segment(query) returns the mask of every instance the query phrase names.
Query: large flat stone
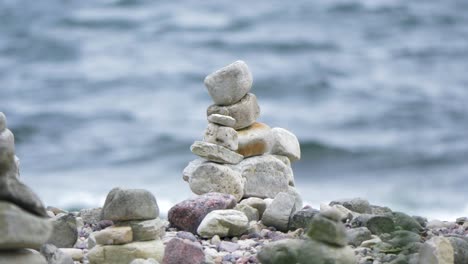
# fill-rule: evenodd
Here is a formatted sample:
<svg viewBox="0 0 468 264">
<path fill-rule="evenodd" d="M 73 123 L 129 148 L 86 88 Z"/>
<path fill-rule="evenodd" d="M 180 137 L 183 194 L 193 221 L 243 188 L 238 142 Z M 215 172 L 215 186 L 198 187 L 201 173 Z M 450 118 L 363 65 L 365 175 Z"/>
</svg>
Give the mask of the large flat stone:
<svg viewBox="0 0 468 264">
<path fill-rule="evenodd" d="M 215 104 L 220 105 L 230 105 L 236 103 L 250 91 L 253 82 L 252 75 L 246 63 L 239 60 L 216 71 L 207 76 L 204 81 L 206 87 Z"/>
<path fill-rule="evenodd" d="M 90 250 L 87 256 L 90 264 L 127 264 L 136 259 L 141 258 L 143 259 L 152 258 L 162 263 L 165 248 L 161 240 L 155 240 L 153 241 L 139 242 L 135 242 L 127 244 L 121 245 L 105 245 L 107 246 L 99 245 L 95 246 L 92 250 Z"/>
<path fill-rule="evenodd" d="M 210 238 L 216 235 L 220 237 L 228 237 L 239 236 L 243 234 L 247 231 L 249 222 L 247 216 L 243 213 L 239 211 L 230 209 L 231 210 L 217 210 L 213 211 L 206 215 L 206 216 L 200 224 L 196 232 L 202 237 L 206 238 Z"/>
<path fill-rule="evenodd" d="M 19 249 L 21 250 L 1 251 L 0 252 L 0 264 L 48 264 L 44 257 L 36 251 L 28 249 Z"/>
<path fill-rule="evenodd" d="M 232 127 L 234 127 L 236 123 L 236 120 L 233 118 L 232 117 L 218 114 L 211 114 L 213 115 L 209 115 L 207 119 L 208 119 L 209 122 L 223 126 Z"/>
<path fill-rule="evenodd" d="M 247 127 L 253 124 L 260 115 L 260 110 L 255 94 L 248 93 L 238 102 L 232 105 L 227 106 L 211 105 L 207 110 L 207 117 L 213 114 L 217 114 L 229 116 L 235 119 L 237 123 L 232 127 L 237 130 Z"/>
<path fill-rule="evenodd" d="M 195 154 L 210 161 L 226 164 L 238 164 L 243 158 L 243 156 L 225 147 L 211 143 L 200 141 L 195 141 L 191 147 L 191 151 Z"/>
<path fill-rule="evenodd" d="M 116 223 L 116 226 L 127 226 L 131 227 L 133 234 L 133 241 L 145 241 L 162 239 L 165 234 L 166 225 L 167 221 L 164 221 L 158 218 L 157 219 L 138 221 L 130 221 L 120 222 Z"/>
<path fill-rule="evenodd" d="M 47 219 L 38 217 L 25 211 L 17 206 L 8 202 L 0 201 L 0 250 L 7 250 L 23 248 L 28 248 L 39 249 L 41 245 L 47 241 L 52 231 L 52 225 Z"/>
<path fill-rule="evenodd" d="M 133 235 L 132 228 L 128 226 L 122 226 L 118 227 L 112 226 L 107 228 L 100 231 L 95 232 L 94 234 L 97 244 L 104 245 L 119 245 L 129 243 L 133 241 Z"/>
<path fill-rule="evenodd" d="M 238 135 L 237 131 L 230 127 L 222 126 L 216 125 L 218 124 L 209 123 L 205 131 L 204 137 L 204 141 L 225 147 L 231 150 L 236 151 L 238 148 Z"/>
<path fill-rule="evenodd" d="M 159 215 L 159 210 L 156 199 L 151 192 L 141 189 L 126 189 L 114 188 L 109 192 L 102 210 L 102 219 L 105 220 L 119 221 L 138 220 L 147 220 L 157 218 Z"/>
<path fill-rule="evenodd" d="M 271 129 L 268 125 L 261 123 L 256 122 L 251 125 L 243 129 L 237 131 L 238 133 L 238 147 L 237 152 L 245 157 L 255 156 L 264 154 L 270 151 L 273 143 L 273 138 L 271 133 Z"/>
</svg>

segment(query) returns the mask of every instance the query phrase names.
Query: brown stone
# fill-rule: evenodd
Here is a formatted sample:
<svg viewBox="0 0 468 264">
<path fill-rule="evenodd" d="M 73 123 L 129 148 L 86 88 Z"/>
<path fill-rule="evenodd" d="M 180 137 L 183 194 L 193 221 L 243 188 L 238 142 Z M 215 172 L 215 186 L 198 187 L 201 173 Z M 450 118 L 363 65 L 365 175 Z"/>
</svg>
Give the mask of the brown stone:
<svg viewBox="0 0 468 264">
<path fill-rule="evenodd" d="M 268 125 L 261 123 L 257 122 L 246 128 L 237 131 L 238 133 L 238 139 L 239 143 L 237 152 L 245 157 L 261 155 L 268 152 L 270 148 L 271 142 L 271 138 L 270 133 L 271 129 Z"/>
</svg>

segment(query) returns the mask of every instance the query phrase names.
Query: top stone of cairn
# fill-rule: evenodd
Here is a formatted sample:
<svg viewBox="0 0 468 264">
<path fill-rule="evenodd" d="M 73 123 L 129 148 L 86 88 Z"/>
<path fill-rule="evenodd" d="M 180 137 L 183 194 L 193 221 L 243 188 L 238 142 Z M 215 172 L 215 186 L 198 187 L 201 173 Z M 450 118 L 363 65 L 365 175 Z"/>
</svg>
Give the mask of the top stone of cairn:
<svg viewBox="0 0 468 264">
<path fill-rule="evenodd" d="M 205 78 L 204 83 L 215 104 L 220 105 L 231 105 L 237 102 L 249 92 L 251 88 L 253 80 L 252 75 L 247 65 L 244 61 L 239 60 L 212 73 Z"/>
</svg>

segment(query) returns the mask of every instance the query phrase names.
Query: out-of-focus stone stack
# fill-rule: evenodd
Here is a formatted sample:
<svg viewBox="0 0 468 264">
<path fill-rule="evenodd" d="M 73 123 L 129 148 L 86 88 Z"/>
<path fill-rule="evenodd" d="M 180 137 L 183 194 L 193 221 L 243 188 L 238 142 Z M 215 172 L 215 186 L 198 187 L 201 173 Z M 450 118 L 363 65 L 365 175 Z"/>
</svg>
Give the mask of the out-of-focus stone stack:
<svg viewBox="0 0 468 264">
<path fill-rule="evenodd" d="M 164 254 L 164 246 L 161 240 L 165 233 L 165 222 L 159 219 L 159 209 L 155 198 L 149 191 L 138 189 L 126 189 L 114 188 L 107 196 L 102 212 L 101 219 L 113 221 L 114 225 L 100 231 L 92 233 L 97 244 L 88 254 L 88 259 L 91 264 L 127 264 L 136 259 L 151 259 L 161 262 Z"/>
<path fill-rule="evenodd" d="M 191 147 L 191 151 L 202 158 L 190 162 L 183 172 L 183 179 L 188 182 L 193 193 L 201 195 L 212 192 L 231 194 L 239 201 L 248 198 L 272 199 L 281 193 L 291 198 L 282 197 L 283 200 L 292 200 L 292 206 L 289 202 L 285 208 L 276 202 L 278 209 L 291 211 L 283 212 L 281 223 L 276 227 L 277 221 L 267 220 L 272 226 L 286 230 L 288 223 L 289 216 L 302 207 L 302 200 L 294 185 L 294 178 L 290 163 L 300 159 L 300 147 L 296 136 L 287 130 L 280 128 L 271 128 L 265 124 L 256 121 L 260 114 L 260 109 L 255 95 L 250 92 L 252 85 L 252 75 L 247 65 L 242 61 L 237 61 L 205 77 L 205 85 L 215 104 L 208 107 L 207 112 L 208 126 L 204 135 L 203 141 L 196 141 Z M 249 205 L 242 205 L 243 212 L 249 211 Z"/>
<path fill-rule="evenodd" d="M 14 264 L 18 263 L 39 264 L 43 264 L 47 263 L 43 256 L 35 250 L 40 248 L 48 239 L 51 233 L 52 229 L 51 223 L 46 219 L 47 215 L 45 208 L 39 198 L 25 185 L 19 181 L 19 164 L 18 159 L 15 155 L 15 149 L 14 136 L 10 130 L 6 127 L 6 116 L 0 111 L 0 264 Z"/>
</svg>

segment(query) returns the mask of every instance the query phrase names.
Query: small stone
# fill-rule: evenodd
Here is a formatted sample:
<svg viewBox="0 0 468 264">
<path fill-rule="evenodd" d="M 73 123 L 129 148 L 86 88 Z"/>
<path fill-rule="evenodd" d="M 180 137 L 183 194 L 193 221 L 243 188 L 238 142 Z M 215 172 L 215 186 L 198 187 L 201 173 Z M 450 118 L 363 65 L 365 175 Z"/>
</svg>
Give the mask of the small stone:
<svg viewBox="0 0 468 264">
<path fill-rule="evenodd" d="M 51 244 L 43 244 L 45 245 L 41 246 L 40 252 L 45 258 L 49 264 L 72 264 L 74 263 L 72 257 L 67 254 L 66 254 L 55 246 Z"/>
<path fill-rule="evenodd" d="M 251 125 L 243 129 L 237 131 L 238 133 L 238 148 L 237 152 L 245 157 L 249 157 L 254 156 L 261 155 L 269 152 L 273 144 L 273 137 L 271 133 L 271 129 L 268 125 L 261 123 L 256 122 Z"/>
<path fill-rule="evenodd" d="M 244 188 L 243 179 L 240 173 L 224 165 L 211 162 L 204 162 L 192 171 L 189 181 L 190 188 L 194 193 L 199 195 L 212 192 L 224 193 L 233 195 L 238 200 L 242 199 L 244 192 Z"/>
<path fill-rule="evenodd" d="M 0 251 L 0 264 L 48 264 L 44 257 L 36 251 L 35 250 L 27 249 L 20 249 L 18 250 Z"/>
<path fill-rule="evenodd" d="M 239 249 L 240 247 L 240 245 L 236 243 L 225 241 L 221 241 L 218 248 L 219 248 L 219 251 L 233 252 Z"/>
<path fill-rule="evenodd" d="M 94 208 L 90 209 L 84 209 L 80 210 L 80 215 L 83 220 L 84 223 L 87 224 L 91 225 L 95 225 L 100 221 L 101 221 L 102 208 Z"/>
<path fill-rule="evenodd" d="M 174 238 L 166 244 L 166 247 L 162 264 L 202 264 L 205 259 L 205 255 L 202 248 L 199 244 L 189 241 L 178 238 Z"/>
<path fill-rule="evenodd" d="M 223 126 L 230 127 L 234 127 L 236 122 L 236 120 L 230 116 L 217 114 L 213 114 L 208 116 L 208 120 L 209 122 Z"/>
<path fill-rule="evenodd" d="M 76 218 L 71 214 L 59 214 L 50 220 L 53 227 L 53 231 L 47 243 L 52 244 L 60 248 L 72 248 L 76 242 L 78 238 L 77 225 Z"/>
<path fill-rule="evenodd" d="M 290 230 L 295 230 L 300 228 L 304 229 L 308 229 L 312 220 L 314 216 L 320 213 L 318 210 L 310 208 L 305 208 L 298 211 L 294 213 L 291 217 L 289 227 Z"/>
<path fill-rule="evenodd" d="M 355 198 L 351 199 L 346 199 L 337 201 L 333 201 L 330 203 L 330 207 L 336 204 L 339 204 L 354 212 L 360 213 L 363 214 L 368 214 L 372 212 L 371 207 L 369 203 L 366 199 L 360 198 Z"/>
<path fill-rule="evenodd" d="M 216 71 L 207 76 L 204 81 L 206 87 L 215 104 L 220 105 L 231 105 L 237 102 L 249 92 L 253 83 L 252 75 L 246 63 L 239 60 Z"/>
<path fill-rule="evenodd" d="M 343 224 L 329 219 L 320 214 L 313 217 L 310 227 L 308 231 L 308 235 L 311 239 L 322 242 L 332 245 L 342 247 L 346 246 L 348 241 L 347 240 L 346 230 Z"/>
<path fill-rule="evenodd" d="M 249 222 L 254 221 L 258 221 L 259 219 L 259 215 L 258 210 L 248 205 L 244 204 L 239 204 L 233 209 L 244 213 L 247 217 L 249 221 Z"/>
<path fill-rule="evenodd" d="M 247 216 L 241 212 L 234 210 L 216 210 L 209 213 L 203 220 L 198 227 L 197 232 L 201 237 L 208 238 L 218 235 L 221 237 L 226 237 L 239 236 L 243 234 L 247 231 L 249 222 Z"/>
<path fill-rule="evenodd" d="M 219 235 L 214 235 L 211 239 L 211 244 L 214 245 L 219 246 L 221 242 L 221 237 L 220 239 Z"/>
<path fill-rule="evenodd" d="M 230 127 L 222 126 L 217 125 L 212 123 L 209 123 L 205 131 L 204 138 L 203 140 L 206 142 L 211 143 L 222 146 L 231 150 L 236 151 L 238 148 L 238 136 L 237 131 Z"/>
<path fill-rule="evenodd" d="M 165 247 L 161 240 L 154 240 L 152 241 L 138 242 L 134 242 L 122 245 L 96 245 L 93 249 L 89 251 L 87 256 L 90 264 L 127 264 L 134 260 L 134 259 L 141 258 L 145 259 L 149 258 L 153 258 L 157 261 L 161 262 L 164 255 Z"/>
<path fill-rule="evenodd" d="M 227 148 L 211 143 L 200 141 L 195 141 L 190 148 L 193 153 L 201 157 L 214 162 L 232 164 L 237 164 L 243 160 L 243 156 Z"/>
<path fill-rule="evenodd" d="M 158 218 L 155 219 L 139 221 L 128 221 L 120 222 L 116 223 L 116 226 L 127 226 L 131 228 L 133 235 L 133 241 L 147 241 L 161 239 L 165 234 L 166 225 L 167 221 L 163 221 Z"/>
<path fill-rule="evenodd" d="M 186 200 L 177 204 L 170 209 L 168 213 L 168 219 L 171 225 L 182 230 L 195 233 L 199 225 L 208 213 L 214 210 L 225 209 L 230 209 L 234 208 L 237 202 L 235 197 L 231 195 L 218 193 L 207 193 L 209 194 L 202 195 L 196 198 Z"/>
<path fill-rule="evenodd" d="M 290 217 L 294 210 L 295 206 L 295 199 L 290 195 L 286 193 L 278 193 L 274 199 L 271 205 L 267 207 L 262 217 L 262 222 L 267 226 L 272 226 L 282 231 L 287 231 Z"/>
<path fill-rule="evenodd" d="M 242 204 L 247 205 L 252 207 L 258 210 L 259 216 L 259 218 L 261 218 L 266 208 L 266 204 L 264 200 L 256 197 L 252 197 L 244 199 L 239 203 Z"/>
<path fill-rule="evenodd" d="M 139 220 L 147 220 L 157 218 L 159 215 L 159 210 L 156 199 L 149 191 L 141 189 L 126 189 L 114 188 L 109 192 L 102 210 L 102 219 L 116 221 Z"/>
<path fill-rule="evenodd" d="M 83 260 L 84 256 L 83 250 L 75 248 L 61 248 L 60 250 L 65 254 L 69 256 L 75 261 L 81 261 Z"/>
<path fill-rule="evenodd" d="M 447 238 L 443 237 L 434 237 L 424 243 L 419 252 L 419 258 L 420 256 L 419 263 L 422 264 L 445 264 L 454 263 L 454 250 L 450 242 Z"/>
<path fill-rule="evenodd" d="M 238 102 L 234 104 L 227 106 L 211 105 L 207 110 L 207 116 L 214 114 L 226 115 L 231 117 L 236 120 L 236 124 L 232 127 L 237 130 L 248 127 L 254 123 L 260 114 L 260 110 L 255 94 L 248 93 Z"/>
<path fill-rule="evenodd" d="M 358 227 L 360 228 L 348 229 L 347 232 L 348 244 L 352 245 L 356 247 L 360 246 L 362 242 L 369 240 L 372 238 L 372 233 L 365 227 Z"/>
<path fill-rule="evenodd" d="M 301 153 L 299 141 L 295 135 L 287 130 L 282 128 L 272 128 L 271 132 L 273 139 L 274 144 L 272 145 L 270 153 L 273 154 L 287 156 L 290 160 L 292 162 L 299 160 L 301 157 Z"/>
<path fill-rule="evenodd" d="M 178 233 L 177 231 L 176 237 L 180 238 L 181 239 L 187 239 L 193 242 L 197 242 L 198 241 L 196 237 L 192 233 L 185 231 L 179 231 Z"/>
<path fill-rule="evenodd" d="M 133 238 L 132 228 L 127 226 L 128 227 L 109 227 L 103 230 L 94 233 L 95 238 L 97 243 L 101 245 L 119 245 L 128 243 L 132 242 Z"/>
</svg>

